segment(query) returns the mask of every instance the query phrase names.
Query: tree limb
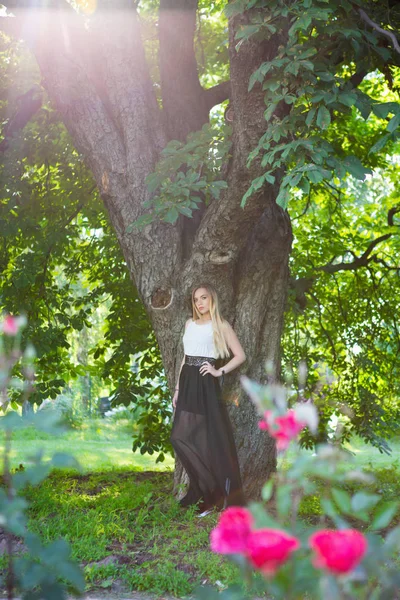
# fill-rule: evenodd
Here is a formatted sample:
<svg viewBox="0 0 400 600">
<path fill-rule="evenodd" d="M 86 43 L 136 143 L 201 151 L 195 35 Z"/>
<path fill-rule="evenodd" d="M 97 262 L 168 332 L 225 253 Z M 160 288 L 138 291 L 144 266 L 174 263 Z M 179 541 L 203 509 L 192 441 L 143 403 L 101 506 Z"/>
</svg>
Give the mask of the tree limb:
<svg viewBox="0 0 400 600">
<path fill-rule="evenodd" d="M 283 43 L 282 36 L 278 35 L 266 45 L 255 39 L 250 39 L 236 50 L 236 33 L 241 26 L 248 24 L 249 15 L 245 14 L 232 18 L 229 23 L 231 79 L 231 94 L 230 101 L 234 113 L 232 146 L 233 150 L 226 177 L 228 188 L 221 196 L 219 200 L 211 203 L 208 207 L 197 231 L 192 250 L 192 257 L 185 267 L 185 277 L 190 278 L 190 273 L 196 272 L 200 275 L 203 270 L 228 270 L 232 268 L 239 254 L 247 242 L 249 234 L 262 215 L 269 203 L 275 204 L 279 183 L 278 178 L 274 185 L 265 184 L 249 198 L 244 208 L 240 207 L 242 200 L 253 180 L 262 175 L 264 171 L 259 160 L 254 160 L 248 168 L 247 161 L 249 154 L 257 145 L 265 130 L 266 124 L 264 117 L 265 108 L 264 91 L 257 85 L 249 93 L 248 88 L 250 75 L 257 66 L 268 60 L 272 60 L 278 50 L 279 45 Z M 284 103 L 278 107 L 277 112 L 290 111 L 290 106 Z"/>
<path fill-rule="evenodd" d="M 204 89 L 204 93 L 208 110 L 230 98 L 231 94 L 231 85 L 230 81 L 226 81 L 205 90 Z"/>
<path fill-rule="evenodd" d="M 394 33 L 390 31 L 384 29 L 371 19 L 363 9 L 359 8 L 358 12 L 363 20 L 371 27 L 380 33 L 391 39 L 394 47 L 396 51 L 400 54 L 400 46 L 396 37 Z"/>
<path fill-rule="evenodd" d="M 197 63 L 194 48 L 194 38 L 196 27 L 196 19 L 198 0 L 161 0 L 159 14 L 159 59 L 163 110 L 168 128 L 168 139 L 178 139 L 183 141 L 191 131 L 197 131 L 207 122 L 209 109 L 205 100 L 206 96 L 199 81 Z"/>
<path fill-rule="evenodd" d="M 358 268 L 367 266 L 371 261 L 373 257 L 370 256 L 375 247 L 382 242 L 388 239 L 394 234 L 388 233 L 377 238 L 370 243 L 364 253 L 359 257 L 355 258 L 355 260 L 349 263 L 345 263 L 343 262 L 335 264 L 329 264 L 317 268 L 318 271 L 322 271 L 328 273 L 334 273 L 340 271 L 353 270 L 357 270 Z"/>
<path fill-rule="evenodd" d="M 167 144 L 159 110 L 144 51 L 137 11 L 132 9 L 118 10 L 111 9 L 98 10 L 94 17 L 90 20 L 88 42 L 92 49 L 90 59 L 89 76 L 94 84 L 99 95 L 103 100 L 116 125 L 125 149 L 128 171 L 137 173 L 143 164 L 149 165 L 146 175 L 152 171 L 161 150 Z M 141 192 L 134 195 L 139 199 L 143 196 Z"/>
<path fill-rule="evenodd" d="M 38 86 L 35 86 L 19 98 L 19 107 L 16 114 L 11 118 L 5 127 L 3 133 L 4 138 L 0 144 L 0 152 L 3 152 L 7 150 L 11 137 L 18 131 L 23 129 L 37 111 L 41 108 L 43 99 L 42 94 L 37 94 L 38 90 Z"/>
<path fill-rule="evenodd" d="M 391 232 L 378 237 L 371 241 L 363 254 L 359 258 L 352 252 L 354 259 L 352 262 L 348 263 L 340 262 L 342 263 L 333 264 L 334 259 L 325 265 L 317 268 L 318 271 L 322 271 L 328 273 L 334 273 L 339 271 L 352 270 L 367 266 L 371 262 L 378 261 L 377 257 L 371 254 L 377 245 L 385 241 L 393 236 L 393 232 Z M 394 217 L 397 213 L 400 213 L 400 205 L 396 205 L 388 211 L 387 222 L 390 227 L 395 226 Z"/>
</svg>

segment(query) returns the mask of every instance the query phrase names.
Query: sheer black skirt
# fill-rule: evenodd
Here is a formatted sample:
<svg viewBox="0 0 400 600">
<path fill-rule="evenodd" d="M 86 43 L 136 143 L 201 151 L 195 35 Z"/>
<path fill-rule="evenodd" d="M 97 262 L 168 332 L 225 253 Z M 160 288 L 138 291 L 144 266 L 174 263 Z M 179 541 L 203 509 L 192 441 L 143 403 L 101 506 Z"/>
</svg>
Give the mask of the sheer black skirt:
<svg viewBox="0 0 400 600">
<path fill-rule="evenodd" d="M 171 442 L 176 454 L 188 475 L 190 483 L 186 495 L 180 502 L 183 507 L 200 502 L 203 510 L 215 505 L 221 508 L 232 505 L 242 506 L 245 504 L 236 449 L 230 419 L 225 405 L 222 400 L 219 380 L 210 374 L 202 375 L 199 370 L 200 367 L 185 363 L 182 368 L 179 383 L 179 393 L 171 436 Z"/>
</svg>

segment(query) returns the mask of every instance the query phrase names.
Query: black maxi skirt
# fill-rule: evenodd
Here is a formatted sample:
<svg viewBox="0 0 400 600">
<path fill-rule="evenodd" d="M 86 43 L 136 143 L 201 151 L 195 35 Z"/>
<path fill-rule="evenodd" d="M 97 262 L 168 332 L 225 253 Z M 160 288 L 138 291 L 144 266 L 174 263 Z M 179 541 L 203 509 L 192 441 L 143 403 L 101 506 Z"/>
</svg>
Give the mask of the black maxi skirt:
<svg viewBox="0 0 400 600">
<path fill-rule="evenodd" d="M 182 368 L 179 381 L 179 392 L 171 436 L 171 442 L 175 452 L 187 473 L 190 481 L 186 496 L 179 502 L 184 507 L 200 502 L 201 509 L 205 510 L 215 506 L 222 508 L 233 505 L 241 506 L 245 504 L 236 449 L 231 424 L 227 410 L 222 398 L 219 380 L 210 374 L 202 375 L 199 370 L 202 363 L 208 361 L 212 363 L 216 360 L 203 357 L 187 357 L 187 361 L 191 359 L 196 365 L 185 362 Z"/>
</svg>

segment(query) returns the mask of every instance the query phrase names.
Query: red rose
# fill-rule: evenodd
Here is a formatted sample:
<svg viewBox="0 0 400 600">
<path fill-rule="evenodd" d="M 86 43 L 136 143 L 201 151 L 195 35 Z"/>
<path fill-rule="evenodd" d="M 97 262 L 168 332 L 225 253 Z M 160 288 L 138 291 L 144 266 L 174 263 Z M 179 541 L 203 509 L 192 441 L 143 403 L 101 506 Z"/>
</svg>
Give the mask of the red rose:
<svg viewBox="0 0 400 600">
<path fill-rule="evenodd" d="M 296 419 L 295 411 L 291 409 L 283 416 L 277 417 L 273 419 L 271 411 L 265 411 L 265 420 L 260 422 L 259 425 L 260 429 L 268 431 L 271 436 L 277 441 L 277 451 L 286 450 L 292 440 L 296 438 L 299 433 L 307 424 Z"/>
<path fill-rule="evenodd" d="M 267 576 L 274 575 L 276 571 L 282 564 L 286 562 L 292 552 L 296 550 L 300 545 L 299 540 L 283 531 L 272 529 L 262 529 L 251 532 L 247 542 L 247 555 L 252 565 L 257 569 Z"/>
<path fill-rule="evenodd" d="M 337 575 L 346 574 L 355 568 L 361 561 L 367 550 L 368 544 L 367 540 L 363 534 L 356 530 L 350 529 L 344 530 L 322 530 L 315 533 L 309 538 L 309 544 L 315 553 L 313 564 L 318 568 L 325 569 Z"/>
<path fill-rule="evenodd" d="M 214 552 L 224 554 L 232 554 L 245 553 L 247 545 L 247 541 L 253 522 L 253 518 L 251 514 L 247 509 L 240 507 L 230 507 L 221 513 L 217 526 L 210 533 L 211 548 Z"/>
</svg>

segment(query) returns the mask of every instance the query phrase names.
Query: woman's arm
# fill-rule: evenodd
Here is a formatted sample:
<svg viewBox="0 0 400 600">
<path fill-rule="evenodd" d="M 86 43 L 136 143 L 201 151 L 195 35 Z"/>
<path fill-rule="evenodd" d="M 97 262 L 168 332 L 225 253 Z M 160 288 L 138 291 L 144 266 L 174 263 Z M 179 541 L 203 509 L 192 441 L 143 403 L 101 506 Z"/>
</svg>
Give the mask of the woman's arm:
<svg viewBox="0 0 400 600">
<path fill-rule="evenodd" d="M 222 376 L 222 370 L 225 374 L 232 371 L 241 365 L 246 360 L 246 356 L 242 347 L 233 329 L 229 323 L 225 321 L 224 326 L 224 334 L 225 340 L 230 350 L 233 355 L 232 359 L 225 365 L 220 369 L 218 369 L 218 376 Z"/>
<path fill-rule="evenodd" d="M 175 391 L 179 390 L 179 384 L 180 374 L 183 366 L 185 362 L 185 354 L 182 360 L 178 375 L 177 379 L 177 383 L 175 387 Z"/>
<path fill-rule="evenodd" d="M 207 362 L 200 367 L 200 372 L 203 376 L 209 373 L 215 377 L 219 377 L 239 367 L 246 359 L 246 357 L 242 347 L 233 329 L 228 322 L 224 322 L 224 337 L 229 349 L 233 355 L 233 358 L 224 366 L 216 370 L 214 366 Z"/>
<path fill-rule="evenodd" d="M 175 408 L 176 404 L 179 392 L 179 383 L 181 371 L 183 366 L 185 362 L 185 355 L 184 355 L 181 363 L 177 379 L 177 384 L 176 382 L 172 403 Z M 191 322 L 192 319 L 188 319 L 185 324 L 185 330 L 190 322 Z"/>
</svg>

